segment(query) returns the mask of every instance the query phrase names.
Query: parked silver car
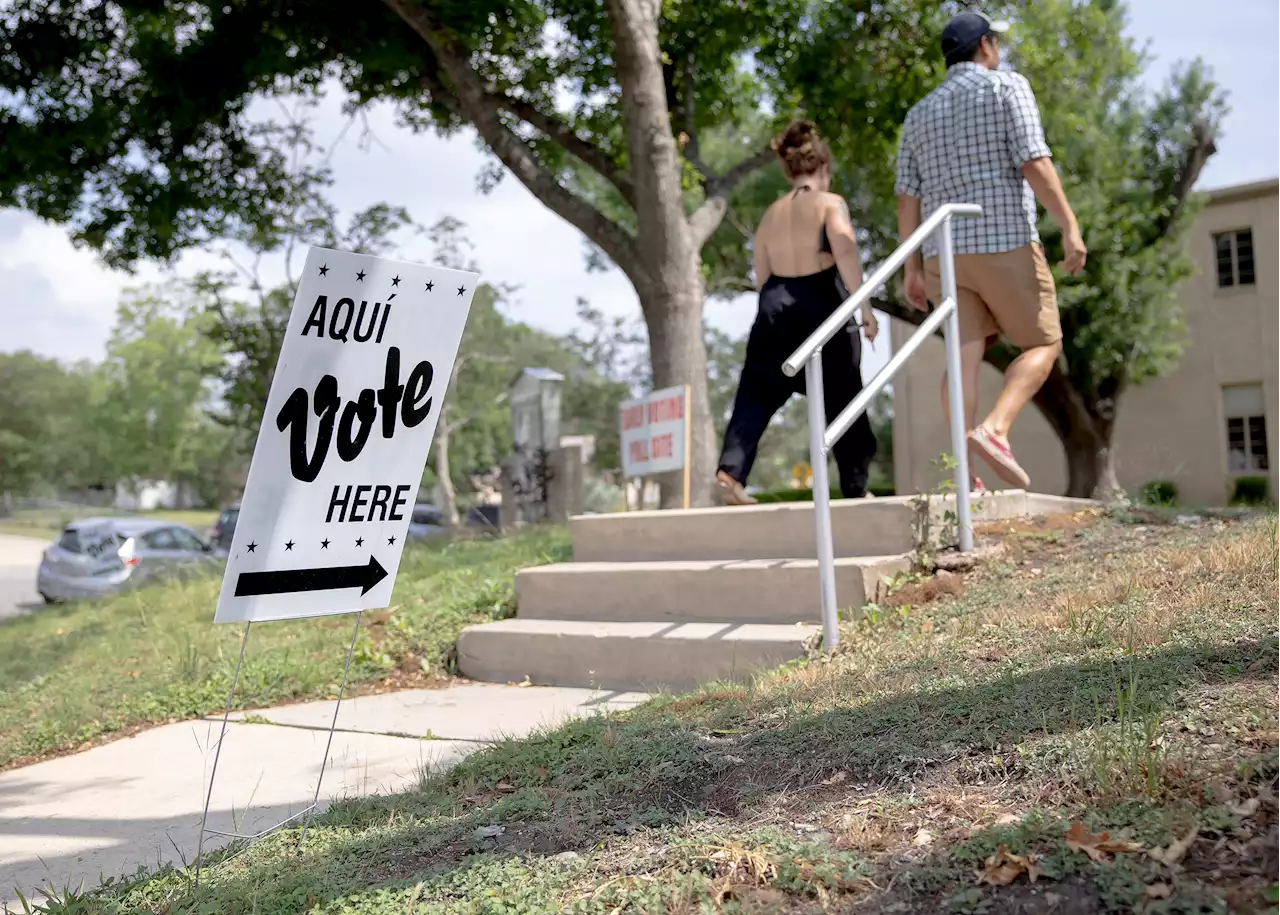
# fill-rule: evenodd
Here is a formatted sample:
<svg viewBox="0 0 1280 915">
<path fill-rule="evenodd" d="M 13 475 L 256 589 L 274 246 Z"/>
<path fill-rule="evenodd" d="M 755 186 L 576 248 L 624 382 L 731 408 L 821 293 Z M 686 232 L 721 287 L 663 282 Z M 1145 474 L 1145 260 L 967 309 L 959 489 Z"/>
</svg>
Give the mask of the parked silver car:
<svg viewBox="0 0 1280 915">
<path fill-rule="evenodd" d="M 216 561 L 212 546 L 206 543 L 190 528 L 184 525 L 151 519 L 99 517 L 81 520 L 68 525 L 58 539 L 45 550 L 37 575 L 37 590 L 46 602 L 103 597 L 158 576 L 198 569 Z"/>
</svg>

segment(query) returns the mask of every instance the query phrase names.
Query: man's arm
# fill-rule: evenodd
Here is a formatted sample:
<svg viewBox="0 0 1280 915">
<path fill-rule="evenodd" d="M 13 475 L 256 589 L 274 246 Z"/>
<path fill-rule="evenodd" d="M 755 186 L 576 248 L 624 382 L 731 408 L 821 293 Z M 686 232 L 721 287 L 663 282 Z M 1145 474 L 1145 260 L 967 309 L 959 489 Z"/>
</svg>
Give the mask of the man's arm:
<svg viewBox="0 0 1280 915">
<path fill-rule="evenodd" d="M 905 263 L 905 295 L 909 303 L 918 309 L 924 310 L 926 306 L 926 297 L 921 253 L 918 249 L 910 255 Z M 920 225 L 922 209 L 920 197 L 907 194 L 899 193 L 897 197 L 897 210 L 898 232 L 900 243 L 906 240 Z"/>
<path fill-rule="evenodd" d="M 1076 217 L 1066 197 L 1052 160 L 1048 157 L 1040 157 L 1026 162 L 1022 167 L 1023 174 L 1038 199 L 1062 229 L 1064 248 L 1063 268 L 1068 274 L 1076 275 L 1083 269 L 1087 255 L 1087 250 L 1083 241 Z"/>
<path fill-rule="evenodd" d="M 912 134 L 914 129 L 912 113 L 909 113 L 900 140 L 895 179 L 895 188 L 897 199 L 899 243 L 905 241 L 919 226 L 922 213 L 921 199 L 923 192 L 923 184 L 914 152 Z M 923 310 L 927 307 L 921 254 L 916 250 L 905 262 L 905 293 L 908 300 L 917 309 Z"/>
<path fill-rule="evenodd" d="M 1063 230 L 1064 250 L 1063 268 L 1068 274 L 1077 275 L 1083 268 L 1087 253 L 1075 215 L 1067 200 L 1051 158 L 1051 152 L 1045 139 L 1038 107 L 1032 90 L 1027 80 L 1019 74 L 1011 74 L 1001 95 L 1008 123 L 1007 141 L 1011 155 L 1038 199 Z"/>
</svg>

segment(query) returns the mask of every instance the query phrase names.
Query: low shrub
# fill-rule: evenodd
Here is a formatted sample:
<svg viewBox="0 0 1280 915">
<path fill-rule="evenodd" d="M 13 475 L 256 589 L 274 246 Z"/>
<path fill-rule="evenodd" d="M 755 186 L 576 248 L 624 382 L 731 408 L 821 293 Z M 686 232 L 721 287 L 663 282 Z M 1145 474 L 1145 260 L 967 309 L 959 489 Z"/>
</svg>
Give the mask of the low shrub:
<svg viewBox="0 0 1280 915">
<path fill-rule="evenodd" d="M 1232 505 L 1261 505 L 1269 503 L 1271 499 L 1269 478 L 1265 476 L 1242 476 L 1235 479 L 1234 490 L 1231 500 Z"/>
<path fill-rule="evenodd" d="M 1179 493 L 1176 483 L 1165 480 L 1154 480 L 1146 483 L 1142 486 L 1140 494 L 1142 504 L 1156 506 L 1171 506 L 1177 504 Z"/>
</svg>

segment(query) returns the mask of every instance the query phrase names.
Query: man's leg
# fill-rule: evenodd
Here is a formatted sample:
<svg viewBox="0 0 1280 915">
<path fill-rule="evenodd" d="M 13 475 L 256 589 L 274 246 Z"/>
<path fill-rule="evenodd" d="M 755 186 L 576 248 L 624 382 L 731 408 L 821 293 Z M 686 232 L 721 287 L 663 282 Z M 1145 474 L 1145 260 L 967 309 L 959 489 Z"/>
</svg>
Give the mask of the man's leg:
<svg viewBox="0 0 1280 915">
<path fill-rule="evenodd" d="M 986 304 L 976 290 L 968 285 L 969 276 L 975 265 L 973 256 L 961 255 L 956 258 L 957 286 L 957 313 L 960 335 L 962 386 L 966 432 L 973 429 L 977 419 L 980 371 L 986 347 L 997 332 L 995 320 Z M 929 296 L 935 304 L 941 300 L 941 284 L 937 260 L 930 260 L 926 265 L 926 285 Z M 941 386 L 942 415 L 950 431 L 950 402 L 948 384 L 948 374 L 944 368 Z M 976 470 L 971 467 L 971 487 L 977 489 L 980 485 Z"/>
<path fill-rule="evenodd" d="M 999 439 L 1006 442 L 1012 424 L 1020 412 L 1032 399 L 1048 377 L 1062 350 L 1061 341 L 1025 350 L 1015 359 L 1006 372 L 1004 387 L 995 405 L 983 422 L 986 429 Z"/>
<path fill-rule="evenodd" d="M 978 389 L 981 367 L 986 347 L 985 340 L 973 340 L 961 343 L 961 366 L 966 432 L 972 429 L 976 423 L 978 404 Z M 941 396 L 943 408 L 943 415 L 949 426 L 950 414 L 950 404 L 948 382 L 948 373 L 944 370 L 941 385 Z"/>
<path fill-rule="evenodd" d="M 974 428 L 977 416 L 980 372 L 987 341 L 980 339 L 961 342 L 961 371 L 966 433 Z M 944 368 L 941 387 L 942 414 L 950 432 L 950 400 L 948 382 L 948 374 Z M 971 489 L 976 490 L 983 486 L 975 468 L 970 466 Z"/>
<path fill-rule="evenodd" d="M 1011 251 L 983 256 L 982 292 L 1001 331 L 1022 352 L 1006 370 L 1004 387 L 992 411 L 970 435 L 971 450 L 985 459 L 1004 480 L 1024 488 L 1030 485 L 1030 478 L 1014 457 L 1008 443 L 1009 432 L 1015 419 L 1044 383 L 1062 351 L 1061 329 L 1053 278 L 1042 249 L 1037 243 Z"/>
</svg>

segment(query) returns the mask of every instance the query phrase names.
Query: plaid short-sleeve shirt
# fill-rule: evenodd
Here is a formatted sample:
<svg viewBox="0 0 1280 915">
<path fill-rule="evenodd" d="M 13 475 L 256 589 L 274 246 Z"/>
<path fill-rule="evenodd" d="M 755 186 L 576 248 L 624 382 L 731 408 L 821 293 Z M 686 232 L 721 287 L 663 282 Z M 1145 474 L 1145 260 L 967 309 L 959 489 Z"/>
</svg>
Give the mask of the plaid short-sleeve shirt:
<svg viewBox="0 0 1280 915">
<path fill-rule="evenodd" d="M 971 61 L 951 66 L 944 82 L 911 109 L 904 124 L 897 162 L 896 193 L 922 198 L 922 220 L 946 203 L 976 203 L 984 207 L 984 217 L 953 220 L 955 253 L 1000 253 L 1037 241 L 1035 198 L 1020 169 L 1029 160 L 1050 156 L 1034 95 L 1025 77 L 1010 71 L 993 71 Z M 931 239 L 923 247 L 926 258 L 937 253 Z"/>
</svg>

